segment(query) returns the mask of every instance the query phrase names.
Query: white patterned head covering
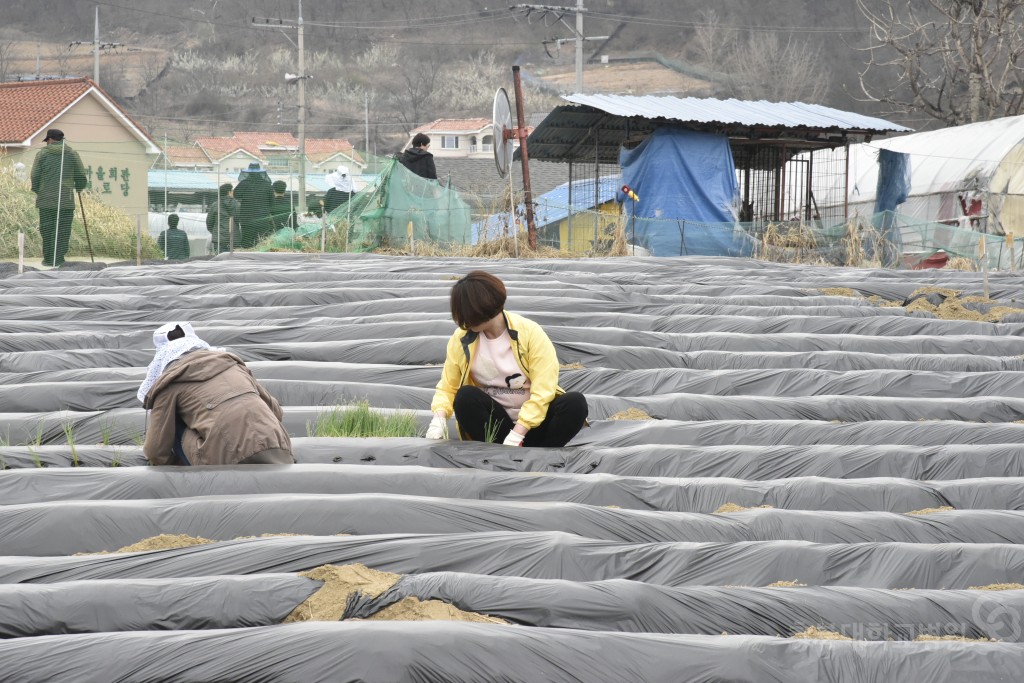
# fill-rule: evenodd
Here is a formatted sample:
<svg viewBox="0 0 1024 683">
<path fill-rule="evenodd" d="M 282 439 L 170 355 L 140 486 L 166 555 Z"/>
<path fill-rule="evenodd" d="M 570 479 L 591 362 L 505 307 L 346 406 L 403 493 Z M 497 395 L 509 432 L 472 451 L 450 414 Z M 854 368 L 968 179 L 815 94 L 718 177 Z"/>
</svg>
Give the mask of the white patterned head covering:
<svg viewBox="0 0 1024 683">
<path fill-rule="evenodd" d="M 353 192 L 353 186 L 348 167 L 343 165 L 339 165 L 336 170 L 325 177 L 325 181 L 332 187 L 342 192 Z"/>
<path fill-rule="evenodd" d="M 137 397 L 140 402 L 144 403 L 149 392 L 168 364 L 179 358 L 188 352 L 199 349 L 211 349 L 210 345 L 198 337 L 190 324 L 186 322 L 164 324 L 153 333 L 153 341 L 156 351 L 153 359 L 148 367 L 147 375 L 138 390 Z M 185 336 L 174 340 L 168 340 L 168 335 L 178 327 L 184 331 Z"/>
</svg>

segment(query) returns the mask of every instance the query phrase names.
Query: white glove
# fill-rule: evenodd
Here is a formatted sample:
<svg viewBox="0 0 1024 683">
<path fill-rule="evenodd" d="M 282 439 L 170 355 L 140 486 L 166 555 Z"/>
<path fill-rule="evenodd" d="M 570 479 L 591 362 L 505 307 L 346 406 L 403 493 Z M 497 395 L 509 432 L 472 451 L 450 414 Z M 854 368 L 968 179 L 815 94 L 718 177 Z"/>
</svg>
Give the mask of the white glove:
<svg viewBox="0 0 1024 683">
<path fill-rule="evenodd" d="M 502 444 L 506 446 L 518 447 L 522 445 L 525 435 L 520 434 L 513 429 L 508 434 Z"/>
<path fill-rule="evenodd" d="M 425 434 L 425 438 L 438 440 L 448 438 L 448 430 L 447 419 L 441 415 L 435 414 Z"/>
</svg>

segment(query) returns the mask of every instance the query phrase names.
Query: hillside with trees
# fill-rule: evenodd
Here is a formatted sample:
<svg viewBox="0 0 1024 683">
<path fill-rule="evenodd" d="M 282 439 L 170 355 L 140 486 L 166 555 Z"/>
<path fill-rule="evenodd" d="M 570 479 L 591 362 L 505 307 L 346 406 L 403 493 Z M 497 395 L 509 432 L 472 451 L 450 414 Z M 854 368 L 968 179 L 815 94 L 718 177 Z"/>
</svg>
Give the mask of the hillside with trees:
<svg viewBox="0 0 1024 683">
<path fill-rule="evenodd" d="M 37 0 L 5 9 L 6 28 L 0 31 L 0 78 L 33 72 L 38 59 L 44 74 L 91 75 L 94 8 L 99 7 L 101 43 L 115 44 L 101 51 L 100 83 L 155 135 L 187 142 L 196 135 L 251 129 L 295 129 L 297 88 L 283 76 L 297 71 L 296 30 L 296 0 L 187 0 L 172 4 L 157 0 L 99 3 L 88 0 Z M 574 15 L 510 9 L 491 0 L 380 0 L 371 3 L 346 0 L 303 0 L 309 135 L 342 135 L 382 152 L 393 151 L 414 126 L 441 117 L 488 116 L 495 87 L 511 85 L 510 65 L 521 64 L 526 78 L 528 112 L 545 112 L 558 102 L 557 93 L 573 90 L 574 45 L 571 40 Z M 699 0 L 587 0 L 583 33 L 599 39 L 585 41 L 586 76 L 599 83 L 600 69 L 629 63 L 623 86 L 608 78 L 605 87 L 621 92 L 650 93 L 814 102 L 865 113 L 880 112 L 886 103 L 868 102 L 857 77 L 872 56 L 857 49 L 869 45 L 872 25 L 858 5 L 881 6 L 881 0 L 729 0 L 710 7 Z M 873 90 L 886 93 L 894 71 L 878 61 L 868 79 Z M 904 119 L 914 127 L 928 125 L 928 116 L 912 113 Z"/>
</svg>

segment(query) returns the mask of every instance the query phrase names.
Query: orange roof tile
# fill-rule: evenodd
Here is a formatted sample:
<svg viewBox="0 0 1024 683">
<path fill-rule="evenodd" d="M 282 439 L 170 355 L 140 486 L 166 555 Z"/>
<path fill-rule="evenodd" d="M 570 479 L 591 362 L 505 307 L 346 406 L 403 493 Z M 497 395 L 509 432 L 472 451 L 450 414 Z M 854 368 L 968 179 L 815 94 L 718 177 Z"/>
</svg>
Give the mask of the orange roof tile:
<svg viewBox="0 0 1024 683">
<path fill-rule="evenodd" d="M 90 89 L 92 83 L 84 79 L 65 79 L 61 80 L 0 83 L 0 143 L 21 143 L 28 139 L 43 128 L 59 114 Z"/>
<path fill-rule="evenodd" d="M 133 126 L 148 143 L 153 144 L 152 139 L 144 129 L 99 86 L 89 78 L 70 78 L 66 79 L 0 83 L 0 144 L 22 143 L 37 133 L 84 94 L 93 88 Z"/>
<path fill-rule="evenodd" d="M 481 130 L 492 123 L 491 119 L 485 118 L 470 118 L 466 119 L 439 119 L 414 129 L 413 133 L 424 132 L 433 132 L 437 133 L 450 132 L 454 133 L 463 132 L 476 132 Z"/>
<path fill-rule="evenodd" d="M 164 150 L 166 155 L 172 163 L 179 164 L 210 164 L 211 161 L 203 149 L 195 145 L 168 145 Z"/>
<path fill-rule="evenodd" d="M 265 150 L 276 147 L 287 148 L 297 148 L 298 142 L 296 138 L 289 133 L 277 132 L 235 132 L 230 136 L 205 136 L 196 138 L 196 144 L 217 160 L 238 150 L 242 150 L 258 158 L 263 158 Z"/>
</svg>

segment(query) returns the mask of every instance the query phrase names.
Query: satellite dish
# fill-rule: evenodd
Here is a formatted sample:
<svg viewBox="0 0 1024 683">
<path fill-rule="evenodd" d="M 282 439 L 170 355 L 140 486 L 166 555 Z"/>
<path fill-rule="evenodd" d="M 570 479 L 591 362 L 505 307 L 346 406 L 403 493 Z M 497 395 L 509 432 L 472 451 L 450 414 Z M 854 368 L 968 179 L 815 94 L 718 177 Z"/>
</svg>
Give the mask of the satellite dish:
<svg viewBox="0 0 1024 683">
<path fill-rule="evenodd" d="M 504 88 L 499 88 L 495 94 L 493 107 L 492 128 L 494 157 L 499 176 L 504 179 L 508 175 L 513 156 L 513 143 L 511 135 L 513 129 L 510 102 L 507 92 Z"/>
</svg>

